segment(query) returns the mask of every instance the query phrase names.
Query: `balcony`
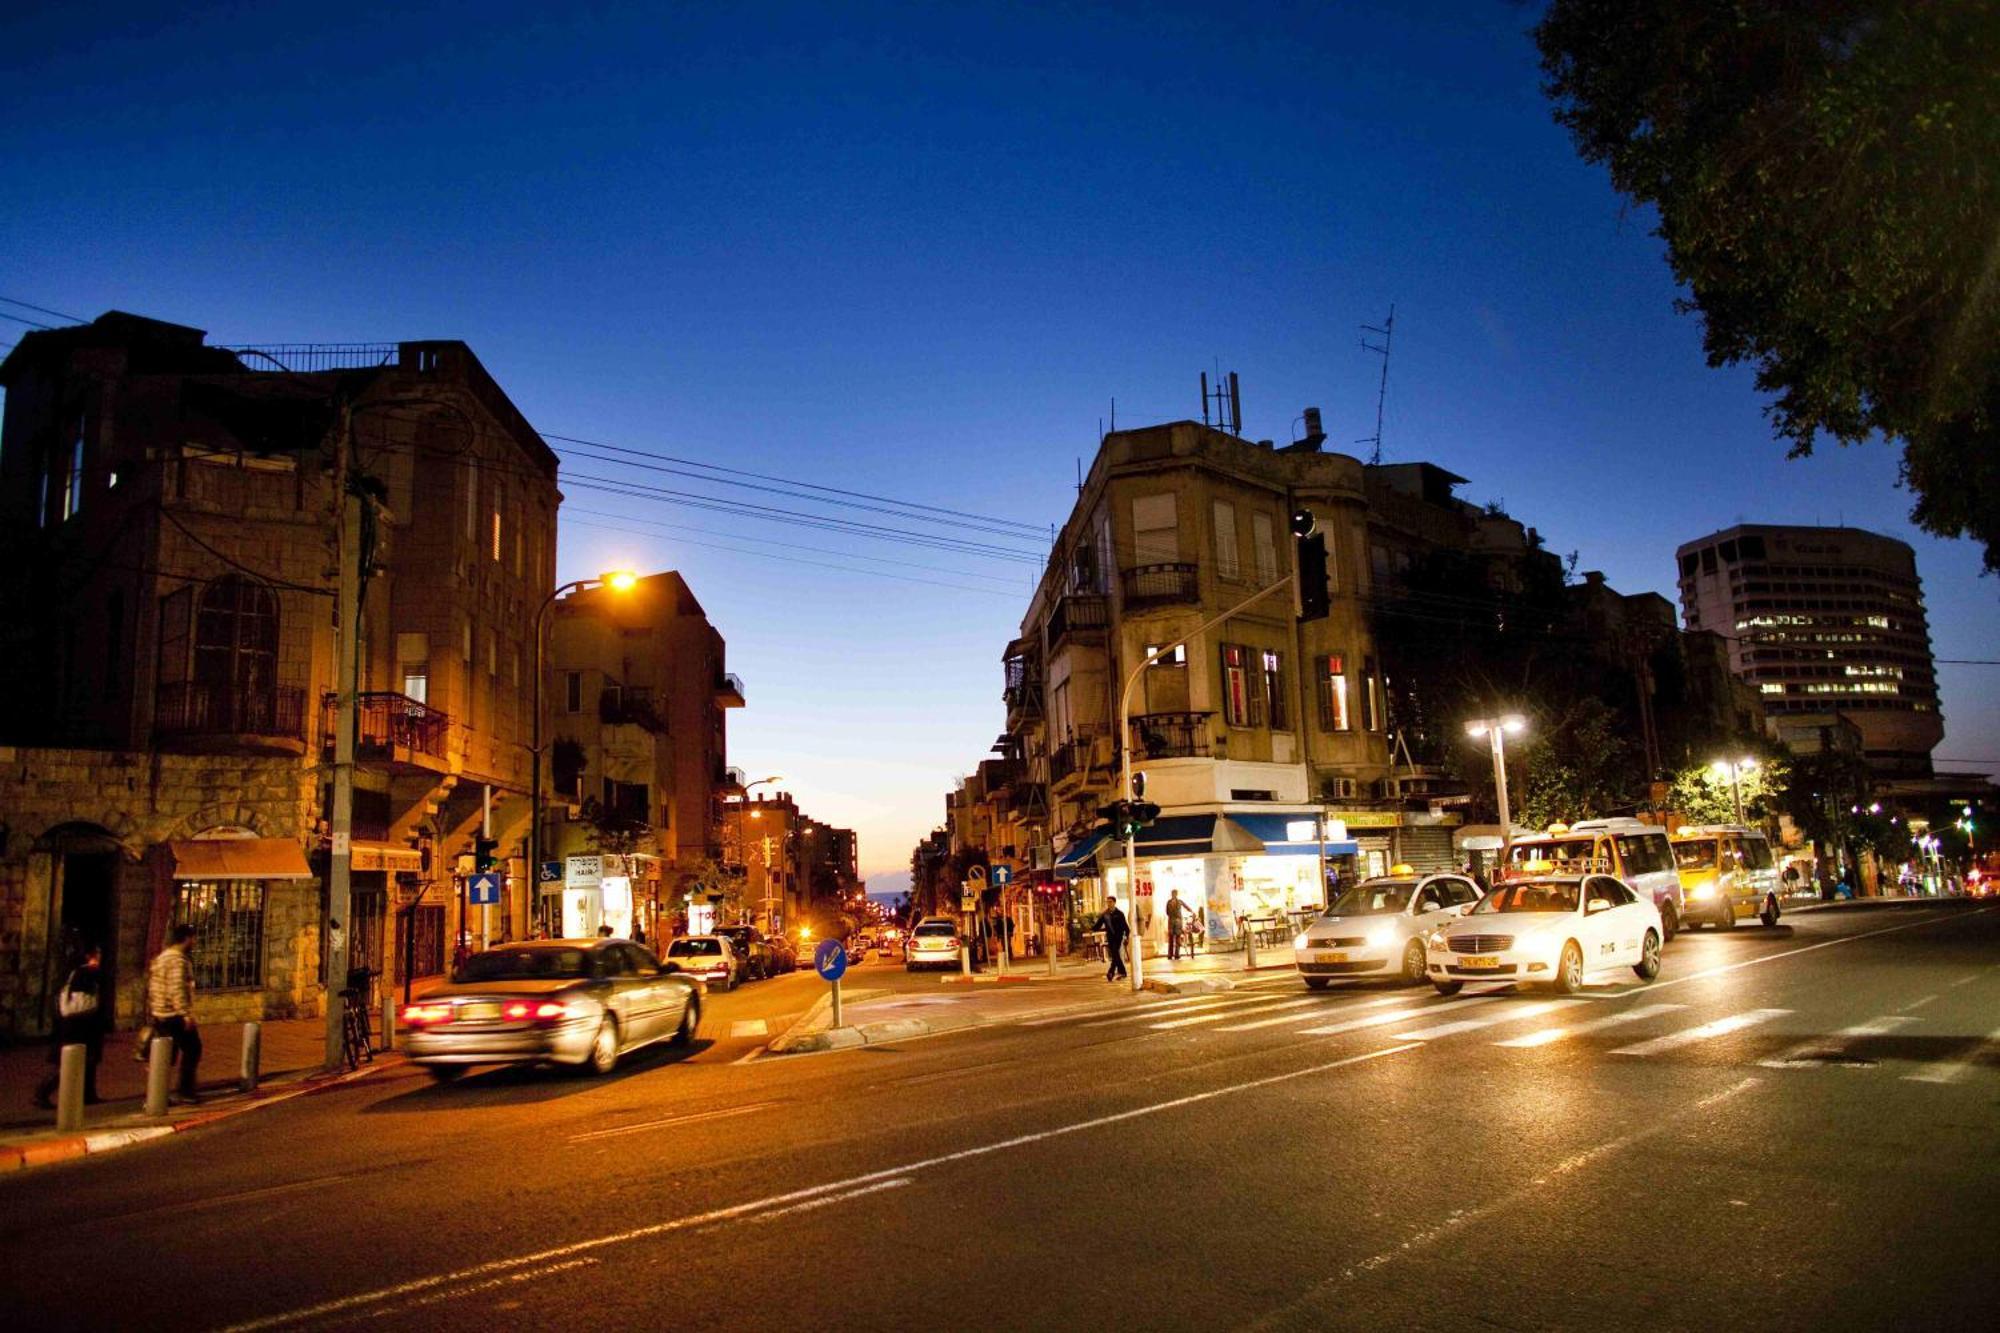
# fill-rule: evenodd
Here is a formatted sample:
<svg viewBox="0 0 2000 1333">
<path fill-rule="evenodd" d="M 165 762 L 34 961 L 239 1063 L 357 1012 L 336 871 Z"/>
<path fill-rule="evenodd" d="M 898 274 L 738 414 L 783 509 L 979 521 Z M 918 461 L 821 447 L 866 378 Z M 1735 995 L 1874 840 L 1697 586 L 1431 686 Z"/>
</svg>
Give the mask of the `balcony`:
<svg viewBox="0 0 2000 1333">
<path fill-rule="evenodd" d="M 1063 787 L 1075 780 L 1086 778 L 1093 767 L 1097 738 L 1095 733 L 1080 732 L 1070 740 L 1054 748 L 1050 755 L 1050 787 Z"/>
<path fill-rule="evenodd" d="M 1123 605 L 1128 611 L 1160 606 L 1190 604 L 1200 601 L 1198 566 L 1192 563 L 1163 563 L 1140 566 L 1122 572 Z"/>
<path fill-rule="evenodd" d="M 1099 635 L 1109 627 L 1109 612 L 1107 598 L 1098 594 L 1068 594 L 1057 601 L 1048 622 L 1048 639 L 1052 649 L 1067 638 L 1084 634 Z"/>
<path fill-rule="evenodd" d="M 449 715 L 407 695 L 395 692 L 363 692 L 357 697 L 355 755 L 358 762 L 380 766 L 391 772 L 446 772 L 449 768 L 447 745 L 450 723 Z M 333 753 L 337 713 L 337 696 L 330 693 L 322 698 L 322 750 L 329 756 Z"/>
<path fill-rule="evenodd" d="M 1018 640 L 1003 659 L 1004 679 L 1003 695 L 1010 729 L 1027 720 L 1039 718 L 1042 712 L 1043 675 L 1038 652 L 1025 651 Z"/>
<path fill-rule="evenodd" d="M 745 692 L 743 680 L 734 673 L 721 673 L 715 683 L 715 696 L 718 703 L 725 708 L 745 706 Z"/>
<path fill-rule="evenodd" d="M 205 751 L 255 751 L 300 755 L 304 750 L 305 688 L 296 686 L 275 686 L 243 692 L 232 686 L 188 681 L 160 685 L 156 698 L 154 733 L 164 748 Z"/>
<path fill-rule="evenodd" d="M 654 694 L 650 689 L 639 687 L 610 687 L 601 691 L 599 703 L 600 721 L 606 725 L 635 725 L 657 734 L 665 734 L 667 727 L 656 706 Z"/>
<path fill-rule="evenodd" d="M 1206 757 L 1210 754 L 1207 718 L 1211 715 L 1205 712 L 1135 714 L 1131 721 L 1135 757 L 1154 760 L 1176 758 Z"/>
</svg>

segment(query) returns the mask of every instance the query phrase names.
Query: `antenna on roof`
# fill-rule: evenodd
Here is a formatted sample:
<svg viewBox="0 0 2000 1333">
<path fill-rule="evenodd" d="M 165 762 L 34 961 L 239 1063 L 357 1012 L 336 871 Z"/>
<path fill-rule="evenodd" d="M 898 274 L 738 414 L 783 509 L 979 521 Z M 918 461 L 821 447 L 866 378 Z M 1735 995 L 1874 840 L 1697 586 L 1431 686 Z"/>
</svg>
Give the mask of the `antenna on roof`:
<svg viewBox="0 0 2000 1333">
<path fill-rule="evenodd" d="M 1375 430 L 1372 436 L 1359 438 L 1355 443 L 1372 445 L 1369 465 L 1380 465 L 1383 420 L 1395 311 L 1393 302 L 1383 326 L 1362 325 L 1361 348 L 1382 357 Z M 1372 344 L 1366 336 L 1372 333 L 1380 337 L 1380 345 Z"/>
<path fill-rule="evenodd" d="M 1239 379 L 1236 372 L 1229 372 L 1225 378 L 1218 369 L 1216 387 L 1211 392 L 1207 372 L 1201 372 L 1201 387 L 1204 424 L 1240 436 L 1242 432 Z M 1214 418 L 1211 424 L 1210 403 L 1214 403 Z"/>
</svg>

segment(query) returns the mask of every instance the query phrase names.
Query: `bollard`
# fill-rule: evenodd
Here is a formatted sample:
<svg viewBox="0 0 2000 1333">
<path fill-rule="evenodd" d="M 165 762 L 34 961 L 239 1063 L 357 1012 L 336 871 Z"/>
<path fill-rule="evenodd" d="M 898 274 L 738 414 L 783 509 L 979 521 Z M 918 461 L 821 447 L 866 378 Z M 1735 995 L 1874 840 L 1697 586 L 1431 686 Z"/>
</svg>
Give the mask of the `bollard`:
<svg viewBox="0 0 2000 1333">
<path fill-rule="evenodd" d="M 962 940 L 960 950 L 961 971 L 963 975 L 969 977 L 972 973 L 969 944 Z"/>
<path fill-rule="evenodd" d="M 145 1109 L 146 1115 L 158 1117 L 166 1115 L 168 1108 L 168 1090 L 173 1059 L 173 1042 L 171 1038 L 156 1036 L 152 1039 L 149 1055 Z"/>
<path fill-rule="evenodd" d="M 1043 938 L 1045 951 L 1047 956 L 1049 977 L 1054 978 L 1058 976 L 1058 946 L 1045 929 Z"/>
<path fill-rule="evenodd" d="M 255 1092 L 258 1086 L 261 1050 L 261 1021 L 247 1021 L 243 1026 L 243 1033 L 239 1088 L 245 1094 Z"/>
<path fill-rule="evenodd" d="M 1246 964 L 1246 970 L 1256 970 L 1258 966 L 1256 943 L 1257 930 L 1254 921 L 1245 922 L 1245 938 L 1247 955 Z"/>
<path fill-rule="evenodd" d="M 997 973 L 1001 976 L 1006 976 L 1009 970 L 1008 963 L 1011 951 L 1010 938 L 1011 932 L 1003 928 L 998 934 Z"/>
<path fill-rule="evenodd" d="M 65 1044 L 59 1052 L 59 1075 L 56 1128 L 60 1131 L 71 1132 L 79 1130 L 83 1127 L 87 1048 L 80 1044 Z"/>
<path fill-rule="evenodd" d="M 393 986 L 385 982 L 382 989 L 380 1032 L 380 1051 L 392 1051 L 395 1047 L 395 1039 L 397 1012 Z"/>
</svg>

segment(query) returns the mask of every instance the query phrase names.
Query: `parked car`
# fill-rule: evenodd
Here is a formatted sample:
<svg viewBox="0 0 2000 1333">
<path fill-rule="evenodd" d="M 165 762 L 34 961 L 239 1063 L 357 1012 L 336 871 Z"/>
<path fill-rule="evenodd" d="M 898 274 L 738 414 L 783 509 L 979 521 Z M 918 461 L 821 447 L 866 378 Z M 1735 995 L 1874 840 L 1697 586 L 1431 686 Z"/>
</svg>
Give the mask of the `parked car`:
<svg viewBox="0 0 2000 1333">
<path fill-rule="evenodd" d="M 960 943 L 957 924 L 951 917 L 934 916 L 922 919 L 909 934 L 904 955 L 907 971 L 913 972 L 925 967 L 957 967 L 959 962 Z"/>
<path fill-rule="evenodd" d="M 773 964 L 776 971 L 784 973 L 795 971 L 800 964 L 799 952 L 790 940 L 782 936 L 771 936 L 767 940 L 773 956 Z"/>
<path fill-rule="evenodd" d="M 1684 918 L 1683 892 L 1672 849 L 1664 828 L 1625 817 L 1576 821 L 1571 825 L 1552 824 L 1545 833 L 1512 841 L 1504 871 L 1508 876 L 1544 874 L 1575 875 L 1598 873 L 1614 875 L 1654 903 L 1660 915 L 1663 940 L 1672 940 Z"/>
<path fill-rule="evenodd" d="M 1433 931 L 1427 941 L 1427 965 L 1432 983 L 1441 994 L 1455 995 L 1466 981 L 1548 982 L 1565 995 L 1581 989 L 1590 973 L 1627 965 L 1643 980 L 1651 980 L 1659 971 L 1663 931 L 1658 907 L 1616 877 L 1598 874 L 1523 878 L 1500 883 L 1458 920 Z"/>
<path fill-rule="evenodd" d="M 471 1066 L 485 1064 L 548 1063 L 582 1067 L 595 1074 L 609 1073 L 624 1053 L 658 1041 L 691 1045 L 699 1028 L 704 987 L 694 977 L 669 971 L 648 949 L 621 939 L 526 941 L 473 954 L 455 973 L 450 986 L 402 1009 L 406 1056 L 441 1082 L 455 1079 Z"/>
<path fill-rule="evenodd" d="M 728 926 L 718 928 L 715 933 L 730 940 L 744 963 L 743 980 L 758 980 L 774 975 L 777 969 L 774 955 L 769 940 L 754 926 Z"/>
<path fill-rule="evenodd" d="M 1481 890 L 1470 878 L 1459 874 L 1403 875 L 1370 878 L 1348 889 L 1294 941 L 1296 967 L 1308 988 L 1325 989 L 1335 978 L 1398 975 L 1406 982 L 1419 985 L 1428 977 L 1425 940 L 1430 931 L 1459 917 L 1481 898 Z"/>
<path fill-rule="evenodd" d="M 731 940 L 722 934 L 678 937 L 669 943 L 666 961 L 668 967 L 700 978 L 706 983 L 726 991 L 741 983 L 745 975 L 745 961 L 736 951 Z"/>
<path fill-rule="evenodd" d="M 1689 924 L 1707 924 L 1720 929 L 1732 928 L 1739 919 L 1756 916 L 1768 927 L 1776 926 L 1780 916 L 1780 877 L 1768 839 L 1762 832 L 1738 824 L 1680 828 L 1671 840 L 1684 894 L 1684 920 Z"/>
</svg>

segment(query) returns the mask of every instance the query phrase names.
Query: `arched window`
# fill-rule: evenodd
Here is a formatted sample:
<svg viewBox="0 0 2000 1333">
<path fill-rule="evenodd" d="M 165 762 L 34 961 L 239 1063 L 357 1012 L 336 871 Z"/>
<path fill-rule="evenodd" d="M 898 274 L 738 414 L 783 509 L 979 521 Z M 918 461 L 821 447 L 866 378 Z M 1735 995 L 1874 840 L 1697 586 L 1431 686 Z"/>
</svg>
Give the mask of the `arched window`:
<svg viewBox="0 0 2000 1333">
<path fill-rule="evenodd" d="M 197 684 L 227 693 L 254 708 L 254 701 L 274 699 L 279 627 L 278 600 L 268 588 L 235 574 L 212 581 L 202 591 L 196 614 L 193 677 Z"/>
</svg>

